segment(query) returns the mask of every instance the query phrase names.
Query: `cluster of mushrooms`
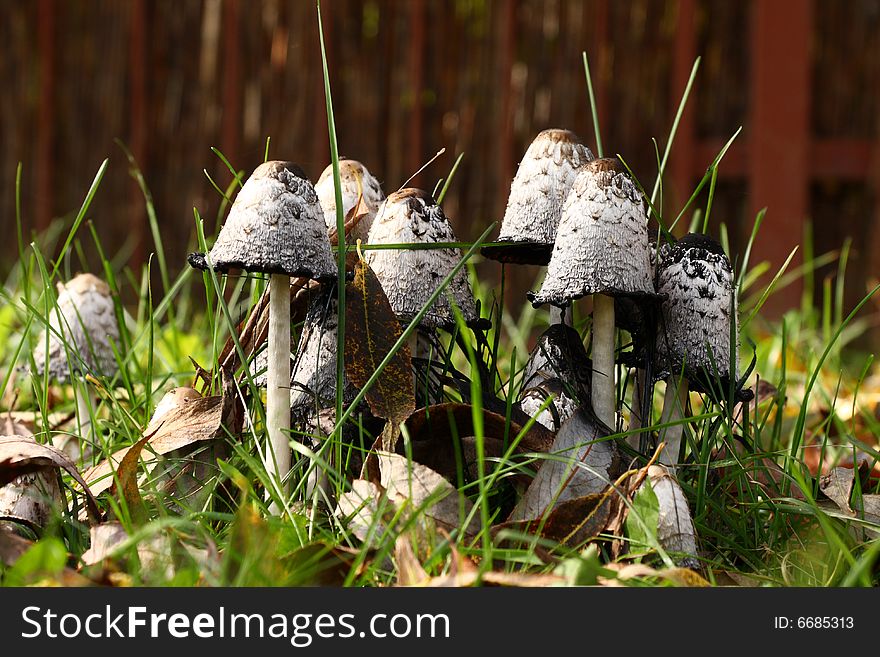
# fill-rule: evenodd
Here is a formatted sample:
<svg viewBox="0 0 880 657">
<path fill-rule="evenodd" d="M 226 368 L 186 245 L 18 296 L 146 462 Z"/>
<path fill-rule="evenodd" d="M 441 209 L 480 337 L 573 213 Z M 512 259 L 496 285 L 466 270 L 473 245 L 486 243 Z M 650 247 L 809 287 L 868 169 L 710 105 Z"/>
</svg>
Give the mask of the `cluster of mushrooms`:
<svg viewBox="0 0 880 657">
<path fill-rule="evenodd" d="M 636 382 L 629 416 L 629 445 L 646 450 L 655 381 L 667 378 L 659 439 L 666 443 L 659 460 L 671 469 L 680 461 L 689 389 L 723 397 L 736 380 L 738 327 L 732 266 L 718 243 L 703 234 L 690 234 L 677 241 L 664 234 L 650 240 L 647 204 L 636 184 L 615 158 L 598 159 L 570 130 L 552 129 L 541 132 L 529 146 L 513 180 L 499 238 L 481 250 L 484 257 L 515 265 L 547 265 L 541 289 L 528 295 L 534 306 L 553 305 L 550 328 L 540 336 L 526 365 L 516 409 L 554 432 L 580 411 L 603 424 L 605 436 L 624 432 L 618 363 L 634 369 Z M 321 415 L 334 406 L 337 392 L 337 267 L 329 240 L 337 225 L 336 191 L 330 166 L 314 185 L 296 164 L 271 160 L 259 166 L 242 187 L 209 253 L 189 255 L 191 266 L 224 274 L 237 270 L 269 275 L 269 329 L 266 349 L 248 354 L 253 381 L 266 387 L 266 466 L 281 486 L 291 471 L 292 428 L 303 434 L 327 433 Z M 117 361 L 113 352 L 120 333 L 107 284 L 90 274 L 82 274 L 63 285 L 47 331 L 33 354 L 38 373 L 77 383 L 88 373 L 112 377 Z M 403 188 L 386 198 L 378 181 L 359 161 L 344 159 L 339 162 L 344 217 L 357 208 L 360 217 L 345 239 L 374 245 L 450 243 L 458 241 L 441 207 L 423 189 Z M 366 249 L 365 261 L 376 275 L 400 323 L 409 324 L 463 256 L 459 248 Z M 410 344 L 414 364 L 431 358 L 441 347 L 437 332 L 456 330 L 455 308 L 475 333 L 487 330 L 463 268 L 425 314 Z M 291 278 L 317 280 L 297 342 L 291 342 Z M 593 296 L 589 355 L 566 310 L 577 298 Z M 78 388 L 77 416 L 83 435 L 93 436 L 94 402 L 85 384 Z M 349 404 L 358 390 L 346 379 L 343 400 Z M 622 349 L 619 330 L 631 335 L 632 350 Z M 419 403 L 432 404 L 429 394 Z"/>
</svg>

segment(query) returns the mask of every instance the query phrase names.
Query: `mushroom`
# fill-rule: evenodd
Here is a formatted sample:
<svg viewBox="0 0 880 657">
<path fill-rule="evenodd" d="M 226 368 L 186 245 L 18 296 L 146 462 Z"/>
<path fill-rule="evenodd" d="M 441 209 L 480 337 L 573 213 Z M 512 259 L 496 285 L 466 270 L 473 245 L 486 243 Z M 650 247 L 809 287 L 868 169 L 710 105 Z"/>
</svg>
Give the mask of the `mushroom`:
<svg viewBox="0 0 880 657">
<path fill-rule="evenodd" d="M 665 245 L 659 250 L 657 268 L 657 290 L 666 297 L 661 303 L 656 348 L 659 364 L 668 374 L 661 423 L 674 422 L 683 418 L 688 399 L 689 387 L 723 397 L 732 377 L 736 378 L 737 365 L 738 325 L 736 317 L 736 296 L 731 263 L 718 242 L 703 234 L 688 234 L 677 242 Z M 680 423 L 666 428 L 664 449 L 660 461 L 672 467 L 679 459 L 683 427 Z"/>
<path fill-rule="evenodd" d="M 530 145 L 520 163 L 512 184 L 498 240 L 506 245 L 484 247 L 480 252 L 486 257 L 503 262 L 525 264 L 546 265 L 550 259 L 565 199 L 576 177 L 578 167 L 593 159 L 593 154 L 572 131 L 561 129 L 550 129 L 540 132 Z"/>
<path fill-rule="evenodd" d="M 547 274 L 540 292 L 528 294 L 534 306 L 548 303 L 562 308 L 584 295 L 593 295 L 592 359 L 593 363 L 592 386 L 593 406 L 599 419 L 611 428 L 615 427 L 616 404 L 614 374 L 615 318 L 613 297 L 620 295 L 639 297 L 656 297 L 651 274 L 647 221 L 644 200 L 632 180 L 621 168 L 615 158 L 591 160 L 581 168 L 565 202 Z"/>
<path fill-rule="evenodd" d="M 270 161 L 259 166 L 242 187 L 209 254 L 191 254 L 188 260 L 192 266 L 202 269 L 211 268 L 223 274 L 234 268 L 269 274 L 269 325 L 266 417 L 268 437 L 267 460 L 268 472 L 283 481 L 290 469 L 289 431 L 290 427 L 290 277 L 307 277 L 322 281 L 333 280 L 337 274 L 321 209 L 314 187 L 299 167 L 290 162 Z"/>
<path fill-rule="evenodd" d="M 391 305 L 400 321 L 410 322 L 427 302 L 442 281 L 453 269 L 462 257 L 461 249 L 453 248 L 434 249 L 377 249 L 367 251 L 366 260 L 378 278 Z M 423 189 L 405 188 L 389 196 L 380 207 L 369 234 L 368 244 L 446 243 L 458 241 L 440 206 Z M 435 341 L 433 335 L 436 329 L 452 330 L 456 324 L 452 304 L 458 307 L 466 323 L 474 329 L 486 328 L 487 322 L 481 317 L 464 269 L 460 270 L 453 278 L 445 292 L 439 296 L 422 319 L 419 329 L 423 334 L 414 333 L 410 343 L 412 355 L 418 358 L 427 358 Z"/>
<path fill-rule="evenodd" d="M 58 295 L 55 309 L 50 313 L 48 330 L 42 333 L 35 346 L 34 354 L 35 374 L 41 376 L 45 373 L 57 381 L 73 383 L 76 400 L 76 416 L 81 435 L 92 442 L 96 434 L 92 422 L 95 401 L 93 391 L 85 383 L 85 375 L 112 377 L 119 369 L 112 345 L 119 342 L 119 328 L 109 285 L 89 272 L 76 276 L 65 284 L 57 283 Z"/>
<path fill-rule="evenodd" d="M 580 335 L 571 327 L 562 323 L 551 325 L 539 338 L 525 366 L 519 401 L 520 409 L 530 417 L 535 417 L 538 423 L 555 432 L 581 407 L 589 408 L 591 395 L 589 374 L 592 364 L 585 351 Z M 539 414 L 549 396 L 554 398 Z"/>
<path fill-rule="evenodd" d="M 351 242 L 366 239 L 379 206 L 385 197 L 379 182 L 362 163 L 356 160 L 343 158 L 339 160 L 339 170 L 343 207 L 343 216 L 347 217 L 360 200 L 367 209 L 367 213 L 352 230 L 349 238 Z M 328 231 L 335 230 L 337 226 L 335 189 L 331 164 L 322 173 L 315 187 L 323 212 L 324 220 Z"/>
</svg>

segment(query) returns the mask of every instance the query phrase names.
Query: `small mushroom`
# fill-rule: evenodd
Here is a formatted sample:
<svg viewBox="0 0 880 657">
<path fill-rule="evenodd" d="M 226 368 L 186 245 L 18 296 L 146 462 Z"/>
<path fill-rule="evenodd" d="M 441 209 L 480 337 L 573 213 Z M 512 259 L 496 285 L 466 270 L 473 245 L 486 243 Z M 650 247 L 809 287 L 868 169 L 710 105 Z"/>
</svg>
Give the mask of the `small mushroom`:
<svg viewBox="0 0 880 657">
<path fill-rule="evenodd" d="M 362 163 L 356 160 L 343 158 L 339 160 L 339 168 L 344 218 L 362 201 L 368 213 L 362 217 L 349 236 L 349 241 L 354 242 L 360 239 L 365 241 L 379 206 L 385 197 L 379 182 Z M 337 226 L 335 189 L 331 163 L 322 173 L 315 187 L 323 211 L 324 219 L 328 231 L 335 230 Z"/>
<path fill-rule="evenodd" d="M 546 265 L 550 259 L 565 199 L 576 177 L 578 168 L 593 158 L 593 154 L 572 131 L 561 129 L 550 129 L 540 132 L 530 145 L 520 163 L 512 184 L 498 240 L 509 244 L 485 247 L 480 251 L 484 256 L 498 261 L 523 264 Z"/>
<path fill-rule="evenodd" d="M 628 174 L 623 171 L 615 158 L 591 160 L 581 168 L 566 200 L 547 274 L 540 292 L 528 294 L 535 307 L 545 303 L 563 307 L 584 295 L 593 295 L 593 380 L 592 385 L 593 405 L 598 418 L 611 428 L 615 427 L 616 410 L 614 372 L 615 318 L 613 297 L 620 295 L 648 297 L 656 297 L 651 274 L 647 221 L 644 199 Z"/>
<path fill-rule="evenodd" d="M 660 367 L 668 373 L 661 423 L 674 422 L 683 418 L 688 399 L 689 386 L 722 398 L 737 370 L 738 323 L 736 317 L 736 296 L 731 263 L 718 242 L 703 234 L 689 234 L 673 244 L 660 247 L 657 268 L 657 290 L 666 297 L 661 303 L 660 321 L 657 333 L 656 351 Z M 665 438 L 666 445 L 660 461 L 673 466 L 679 458 L 683 425 L 677 424 L 666 429 Z"/>
<path fill-rule="evenodd" d="M 422 249 L 405 249 L 376 249 L 367 251 L 366 260 L 379 280 L 388 299 L 398 318 L 407 324 L 416 316 L 446 276 L 452 271 L 463 255 L 459 248 Z M 443 211 L 430 195 L 421 189 L 405 188 L 389 196 L 379 209 L 368 238 L 369 244 L 416 244 L 457 242 L 456 237 Z M 410 344 L 412 357 L 424 360 L 429 359 L 436 343 L 434 332 L 437 328 L 451 330 L 456 326 L 452 303 L 459 308 L 465 322 L 474 329 L 484 329 L 489 322 L 480 318 L 479 311 L 467 278 L 467 271 L 462 269 L 455 275 L 446 289 L 436 300 L 422 319 L 418 331 L 411 336 Z"/>
<path fill-rule="evenodd" d="M 84 380 L 86 375 L 112 377 L 119 369 L 112 345 L 119 342 L 119 328 L 109 287 L 106 282 L 89 273 L 76 276 L 65 284 L 57 283 L 58 295 L 56 307 L 50 312 L 49 329 L 39 336 L 34 351 L 35 375 L 42 376 L 46 373 L 59 382 L 69 381 L 73 385 L 77 403 L 76 415 L 81 435 L 89 441 L 93 440 L 95 434 L 91 419 L 94 415 L 94 393 Z"/>
<path fill-rule="evenodd" d="M 590 408 L 591 388 L 589 373 L 592 369 L 592 364 L 586 353 L 580 336 L 575 329 L 565 324 L 553 324 L 538 339 L 525 367 L 519 400 L 520 409 L 530 417 L 537 416 L 536 421 L 555 433 L 580 407 Z M 539 413 L 550 395 L 554 399 Z"/>
<path fill-rule="evenodd" d="M 188 260 L 192 266 L 202 269 L 210 267 L 224 273 L 234 268 L 270 274 L 269 289 L 269 316 L 267 398 L 266 406 L 269 441 L 266 458 L 269 473 L 283 481 L 290 469 L 290 401 L 288 388 L 290 380 L 290 277 L 307 277 L 324 281 L 335 279 L 337 271 L 333 258 L 320 204 L 314 187 L 299 167 L 290 162 L 270 161 L 259 166 L 242 187 L 209 254 L 191 254 Z"/>
<path fill-rule="evenodd" d="M 406 321 L 411 321 L 463 256 L 459 248 L 423 249 L 401 249 L 370 249 L 366 255 L 366 260 L 378 278 L 397 316 Z M 428 193 L 420 189 L 406 188 L 388 196 L 380 208 L 367 239 L 370 245 L 393 244 L 453 243 L 458 240 L 441 208 Z M 479 326 L 486 324 L 481 318 L 467 278 L 467 271 L 462 269 L 453 278 L 444 294 L 440 295 L 422 319 L 422 327 L 450 329 L 456 325 L 450 299 L 459 308 L 466 323 Z"/>
</svg>

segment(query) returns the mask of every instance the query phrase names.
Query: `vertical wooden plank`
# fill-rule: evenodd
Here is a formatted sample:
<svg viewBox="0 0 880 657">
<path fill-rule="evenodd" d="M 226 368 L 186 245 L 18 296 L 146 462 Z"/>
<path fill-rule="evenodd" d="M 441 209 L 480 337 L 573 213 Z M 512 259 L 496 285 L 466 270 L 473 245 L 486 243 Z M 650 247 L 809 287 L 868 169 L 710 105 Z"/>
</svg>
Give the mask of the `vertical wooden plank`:
<svg viewBox="0 0 880 657">
<path fill-rule="evenodd" d="M 419 169 L 427 158 L 423 145 L 423 108 L 422 97 L 424 86 L 425 51 L 426 41 L 426 14 L 424 0 L 412 0 L 409 4 L 410 8 L 408 33 L 409 39 L 408 61 L 409 91 L 411 106 L 408 129 L 406 166 L 410 175 Z M 419 185 L 420 174 L 410 183 L 415 186 Z"/>
<path fill-rule="evenodd" d="M 605 148 L 614 147 L 608 142 L 608 126 L 610 102 L 611 48 L 609 36 L 610 30 L 610 19 L 609 0 L 595 0 L 591 14 L 591 19 L 595 22 L 594 33 L 594 44 L 591 49 L 588 44 L 586 49 L 590 62 L 591 74 L 596 98 L 597 114 Z M 581 138 L 595 146 L 595 136 L 591 139 L 586 136 L 593 132 L 590 124 L 584 128 L 585 134 L 580 134 Z M 585 5 L 585 11 L 589 11 L 590 5 Z"/>
<path fill-rule="evenodd" d="M 133 0 L 130 13 L 129 63 L 130 105 L 130 149 L 144 175 L 148 180 L 146 108 L 146 74 L 147 70 L 146 49 L 147 12 L 144 0 Z M 133 267 L 138 265 L 144 261 L 144 246 L 143 239 L 146 210 L 143 196 L 136 182 L 130 181 L 131 208 L 129 214 L 129 233 L 132 237 L 134 244 L 130 262 Z"/>
<path fill-rule="evenodd" d="M 222 23 L 223 44 L 221 49 L 223 54 L 222 76 L 224 80 L 223 87 L 223 99 L 220 148 L 234 167 L 240 169 L 249 165 L 240 161 L 242 96 L 241 61 L 241 13 L 239 0 L 223 0 Z"/>
<path fill-rule="evenodd" d="M 53 215 L 54 188 L 53 181 L 54 158 L 55 98 L 55 15 L 56 9 L 54 0 L 40 0 L 37 9 L 37 39 L 40 62 L 39 94 L 40 100 L 37 122 L 36 155 L 36 195 L 35 214 L 36 228 L 42 231 L 48 227 Z"/>
<path fill-rule="evenodd" d="M 500 52 L 498 79 L 502 82 L 501 112 L 498 148 L 498 189 L 507 190 L 514 176 L 515 158 L 513 144 L 514 140 L 513 127 L 513 95 L 511 75 L 515 60 L 516 26 L 516 8 L 514 0 L 505 0 L 499 12 Z M 506 194 L 497 194 L 493 209 L 496 220 L 500 221 L 506 201 Z"/>
<path fill-rule="evenodd" d="M 780 267 L 794 246 L 800 243 L 803 222 L 808 214 L 809 183 L 811 68 L 811 44 L 813 37 L 813 0 L 791 0 L 787 2 L 758 1 L 752 4 L 752 93 L 749 180 L 750 209 L 753 213 L 767 205 L 768 213 L 754 248 L 752 261 L 770 260 L 774 270 Z M 778 315 L 797 301 L 802 290 L 798 281 L 781 293 L 772 296 L 765 307 L 768 316 Z M 793 264 L 801 261 L 797 256 Z"/>
<path fill-rule="evenodd" d="M 664 185 L 664 204 L 668 208 L 680 208 L 689 198 L 693 190 L 694 153 L 696 144 L 694 99 L 693 95 L 683 112 L 670 156 L 668 181 L 670 185 Z M 670 96 L 672 103 L 670 115 L 675 116 L 682 95 L 688 82 L 696 54 L 696 0 L 679 0 L 677 7 L 678 13 L 676 25 L 678 32 L 675 42 L 673 57 L 672 92 Z M 681 222 L 680 229 L 687 230 L 687 223 Z"/>
</svg>

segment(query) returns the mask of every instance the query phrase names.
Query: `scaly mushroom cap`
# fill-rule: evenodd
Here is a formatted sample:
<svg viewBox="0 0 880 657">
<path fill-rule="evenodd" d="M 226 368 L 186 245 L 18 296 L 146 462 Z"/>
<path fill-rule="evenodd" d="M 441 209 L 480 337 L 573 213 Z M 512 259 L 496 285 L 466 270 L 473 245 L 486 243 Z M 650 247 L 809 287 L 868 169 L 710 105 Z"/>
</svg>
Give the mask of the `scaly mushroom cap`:
<svg viewBox="0 0 880 657">
<path fill-rule="evenodd" d="M 682 371 L 689 380 L 697 382 L 705 388 L 718 389 L 716 382 L 720 380 L 725 387 L 731 375 L 736 376 L 737 363 L 738 325 L 734 324 L 734 348 L 731 352 L 731 321 L 736 322 L 736 302 L 732 266 L 719 243 L 703 234 L 690 234 L 673 244 L 663 246 L 660 251 L 657 272 L 658 292 L 666 296 L 661 304 L 660 323 L 657 335 L 657 352 L 660 368 L 674 375 Z"/>
<path fill-rule="evenodd" d="M 291 413 L 297 421 L 316 418 L 321 410 L 334 405 L 336 397 L 338 303 L 333 289 L 317 296 L 311 303 L 305 319 L 294 361 L 291 367 Z M 346 404 L 352 400 L 358 391 L 345 376 L 344 399 Z"/>
<path fill-rule="evenodd" d="M 397 316 L 408 323 L 419 311 L 442 281 L 464 256 L 458 248 L 412 250 L 384 249 L 367 251 L 366 260 L 378 278 Z M 368 238 L 369 244 L 443 243 L 458 241 L 442 210 L 429 194 L 419 189 L 407 188 L 390 195 L 380 207 Z M 461 269 L 422 319 L 422 326 L 433 328 L 451 328 L 456 324 L 447 294 L 451 296 L 469 325 L 481 325 L 481 321 L 465 269 Z"/>
<path fill-rule="evenodd" d="M 60 381 L 68 380 L 74 374 L 90 373 L 110 377 L 118 371 L 118 365 L 110 342 L 119 343 L 119 329 L 109 286 L 94 275 L 86 273 L 78 275 L 65 284 L 58 283 L 57 307 L 50 312 L 47 350 L 46 330 L 40 335 L 34 348 L 35 373 L 41 376 L 48 370 L 50 377 Z M 72 360 L 68 362 L 68 353 Z"/>
<path fill-rule="evenodd" d="M 555 244 L 545 280 L 539 294 L 530 293 L 529 297 L 535 306 L 547 303 L 562 307 L 583 296 L 593 294 L 643 296 L 656 296 L 651 275 L 650 252 L 644 199 L 629 175 L 622 170 L 614 157 L 594 160 L 581 167 L 565 202 Z"/>
<path fill-rule="evenodd" d="M 512 184 L 499 236 L 497 241 L 514 243 L 518 246 L 486 247 L 480 252 L 485 256 L 503 262 L 544 265 L 549 261 L 555 240 L 564 202 L 576 177 L 578 168 L 593 159 L 593 154 L 572 131 L 560 129 L 550 129 L 540 132 L 530 145 L 520 163 Z"/>
<path fill-rule="evenodd" d="M 536 417 L 536 421 L 552 431 L 558 431 L 562 424 L 576 412 L 579 407 L 591 408 L 591 381 L 592 363 L 586 353 L 581 337 L 575 329 L 563 323 L 552 324 L 539 338 L 530 355 L 524 370 L 523 381 L 519 398 L 520 409 L 530 417 Z M 540 414 L 539 410 L 550 394 L 555 398 Z"/>
<path fill-rule="evenodd" d="M 358 239 L 366 240 L 380 203 L 384 200 L 385 196 L 378 181 L 360 161 L 349 159 L 340 159 L 339 166 L 344 218 L 348 215 L 361 199 L 366 208 L 367 213 L 354 228 L 349 236 L 349 241 L 354 242 Z M 323 212 L 324 220 L 328 231 L 335 230 L 337 226 L 335 190 L 331 163 L 322 173 L 315 187 Z"/>
<path fill-rule="evenodd" d="M 335 278 L 337 271 L 333 258 L 321 208 L 314 187 L 299 167 L 289 162 L 271 161 L 258 166 L 240 191 L 207 259 L 203 254 L 191 254 L 187 260 L 194 268 L 205 269 L 210 265 L 220 273 L 234 268 L 271 274 L 284 274 L 294 277 L 304 276 L 320 280 Z"/>
</svg>

